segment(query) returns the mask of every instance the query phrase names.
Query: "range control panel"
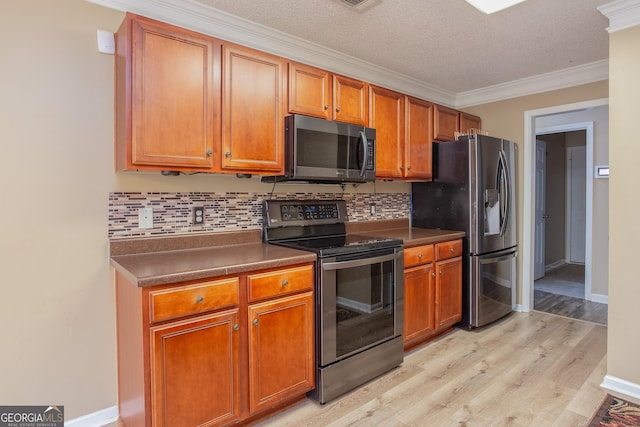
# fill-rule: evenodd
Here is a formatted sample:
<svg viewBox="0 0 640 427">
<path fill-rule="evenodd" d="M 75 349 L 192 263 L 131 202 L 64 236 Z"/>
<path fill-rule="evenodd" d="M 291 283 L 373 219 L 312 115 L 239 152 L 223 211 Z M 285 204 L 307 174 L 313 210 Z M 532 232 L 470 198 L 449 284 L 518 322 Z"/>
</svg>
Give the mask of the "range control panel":
<svg viewBox="0 0 640 427">
<path fill-rule="evenodd" d="M 268 200 L 264 202 L 265 206 L 265 218 L 269 226 L 278 226 L 301 225 L 324 224 L 347 222 L 346 210 L 346 202 L 342 200 L 320 200 L 308 201 L 290 200 L 286 201 L 272 200 Z"/>
</svg>

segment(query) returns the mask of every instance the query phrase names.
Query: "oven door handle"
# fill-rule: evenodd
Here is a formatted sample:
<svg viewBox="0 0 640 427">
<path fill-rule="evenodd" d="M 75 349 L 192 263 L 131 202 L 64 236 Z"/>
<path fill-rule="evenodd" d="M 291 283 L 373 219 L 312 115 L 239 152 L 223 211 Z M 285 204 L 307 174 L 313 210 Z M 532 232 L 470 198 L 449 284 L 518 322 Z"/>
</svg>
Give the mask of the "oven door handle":
<svg viewBox="0 0 640 427">
<path fill-rule="evenodd" d="M 369 265 L 383 262 L 403 257 L 403 252 L 386 255 L 374 257 L 367 257 L 359 259 L 353 260 L 344 261 L 328 262 L 323 262 L 322 265 L 323 270 L 335 270 Z"/>
</svg>

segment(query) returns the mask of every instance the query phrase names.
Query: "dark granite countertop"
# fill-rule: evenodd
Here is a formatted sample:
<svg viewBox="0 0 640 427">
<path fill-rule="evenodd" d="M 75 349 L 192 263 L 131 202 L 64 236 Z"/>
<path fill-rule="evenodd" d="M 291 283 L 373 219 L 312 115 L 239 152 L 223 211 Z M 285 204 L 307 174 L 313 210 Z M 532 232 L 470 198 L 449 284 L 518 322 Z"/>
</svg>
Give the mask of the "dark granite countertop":
<svg viewBox="0 0 640 427">
<path fill-rule="evenodd" d="M 261 243 L 261 230 L 244 231 L 193 235 L 115 239 L 110 242 L 111 265 L 133 284 L 139 287 L 175 283 L 191 280 L 198 280 L 316 261 L 316 257 L 314 253 Z M 406 247 L 416 246 L 461 238 L 466 233 L 459 231 L 411 228 L 407 219 L 351 223 L 347 224 L 347 232 L 401 239 Z"/>
<path fill-rule="evenodd" d="M 348 225 L 348 232 L 353 233 L 400 239 L 403 241 L 405 247 L 409 247 L 429 244 L 452 240 L 461 238 L 465 236 L 465 232 L 452 230 L 427 229 L 410 227 L 408 219 L 401 219 L 397 220 L 388 220 L 360 223 L 352 223 Z"/>
<path fill-rule="evenodd" d="M 316 256 L 312 253 L 262 243 L 260 239 L 260 229 L 247 232 L 229 233 L 213 233 L 205 235 L 149 238 L 115 240 L 111 242 L 111 265 L 133 284 L 139 287 L 175 283 L 186 281 L 213 278 L 221 276 L 315 261 Z"/>
</svg>

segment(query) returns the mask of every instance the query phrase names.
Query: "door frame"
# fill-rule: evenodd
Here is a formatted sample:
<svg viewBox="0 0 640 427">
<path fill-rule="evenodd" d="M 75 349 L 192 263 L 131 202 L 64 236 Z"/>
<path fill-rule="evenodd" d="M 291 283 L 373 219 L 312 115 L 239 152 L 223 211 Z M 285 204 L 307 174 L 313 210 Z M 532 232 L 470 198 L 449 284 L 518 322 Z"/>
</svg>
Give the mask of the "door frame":
<svg viewBox="0 0 640 427">
<path fill-rule="evenodd" d="M 533 266 L 534 246 L 535 242 L 533 221 L 535 212 L 535 179 L 532 178 L 535 171 L 535 146 L 536 132 L 541 130 L 535 130 L 535 119 L 542 116 L 573 112 L 573 111 L 609 105 L 608 97 L 594 100 L 524 111 L 524 137 L 523 206 L 523 217 L 522 262 L 521 303 L 519 310 L 527 312 L 533 310 L 534 272 Z M 585 256 L 585 299 L 587 295 L 587 272 L 589 280 L 589 297 L 591 297 L 591 245 L 589 241 L 589 251 Z M 588 151 L 587 156 L 593 164 L 593 145 Z M 592 208 L 587 210 L 588 227 L 592 222 L 591 213 Z M 587 165 L 588 173 L 593 173 L 593 168 Z M 593 144 L 593 132 L 590 138 Z M 592 180 L 588 184 L 592 188 Z M 562 125 L 563 128 L 569 125 Z"/>
</svg>

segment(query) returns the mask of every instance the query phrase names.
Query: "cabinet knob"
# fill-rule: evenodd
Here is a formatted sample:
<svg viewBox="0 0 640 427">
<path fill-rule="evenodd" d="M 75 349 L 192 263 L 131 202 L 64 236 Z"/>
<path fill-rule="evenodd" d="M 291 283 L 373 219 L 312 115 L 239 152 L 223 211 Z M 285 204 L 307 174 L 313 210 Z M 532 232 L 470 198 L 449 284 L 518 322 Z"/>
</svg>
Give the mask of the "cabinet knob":
<svg viewBox="0 0 640 427">
<path fill-rule="evenodd" d="M 229 151 L 225 153 L 225 157 L 230 158 L 231 156 L 231 151 L 230 153 Z"/>
<path fill-rule="evenodd" d="M 327 103 L 325 106 L 324 104 L 324 109 L 327 110 L 329 109 L 329 105 Z"/>
<path fill-rule="evenodd" d="M 238 329 L 239 331 L 239 324 L 234 324 L 233 326 L 233 330 L 237 331 Z"/>
<path fill-rule="evenodd" d="M 210 157 L 212 156 L 213 152 L 212 150 L 208 150 L 206 153 L 207 156 Z"/>
<path fill-rule="evenodd" d="M 284 287 L 287 287 L 289 283 L 288 284 L 288 280 L 284 280 L 282 283 L 283 288 Z"/>
<path fill-rule="evenodd" d="M 407 169 L 409 172 L 411 170 L 411 166 L 408 166 Z"/>
<path fill-rule="evenodd" d="M 253 324 L 256 325 L 260 324 L 259 323 L 259 322 L 258 318 L 257 318 L 253 320 Z"/>
<path fill-rule="evenodd" d="M 336 112 L 340 112 L 340 107 L 336 107 Z"/>
<path fill-rule="evenodd" d="M 454 249 L 452 246 L 450 249 L 451 254 L 452 253 L 454 253 Z"/>
<path fill-rule="evenodd" d="M 435 277 L 436 276 L 435 272 L 433 272 L 431 273 L 432 277 Z"/>
<path fill-rule="evenodd" d="M 440 269 L 439 274 L 442 275 L 443 273 L 442 269 L 441 271 Z"/>
<path fill-rule="evenodd" d="M 196 303 L 202 303 L 204 300 L 205 299 L 201 296 L 198 296 L 196 300 Z"/>
<path fill-rule="evenodd" d="M 402 171 L 404 168 L 405 167 L 401 166 L 398 168 Z"/>
<path fill-rule="evenodd" d="M 418 259 L 421 260 L 422 260 L 423 255 L 421 254 L 423 253 L 418 253 Z"/>
</svg>

